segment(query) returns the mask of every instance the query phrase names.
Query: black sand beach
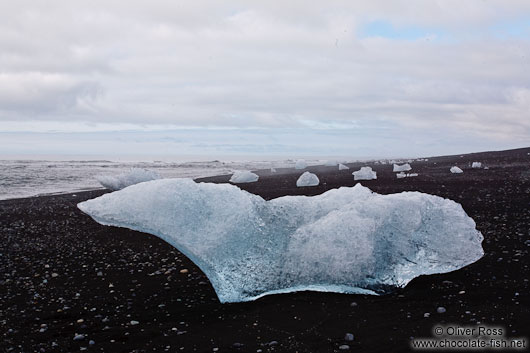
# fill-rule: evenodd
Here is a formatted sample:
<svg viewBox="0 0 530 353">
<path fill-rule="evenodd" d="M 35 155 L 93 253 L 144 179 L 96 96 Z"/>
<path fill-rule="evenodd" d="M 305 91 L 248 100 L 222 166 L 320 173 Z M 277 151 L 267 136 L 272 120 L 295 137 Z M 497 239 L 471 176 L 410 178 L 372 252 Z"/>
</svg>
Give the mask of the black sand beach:
<svg viewBox="0 0 530 353">
<path fill-rule="evenodd" d="M 406 191 L 419 191 L 448 198 L 460 203 L 484 236 L 485 256 L 477 262 L 455 272 L 416 278 L 406 287 L 388 295 L 376 296 L 307 292 L 268 296 L 251 303 L 220 304 L 209 282 L 197 267 L 175 249 L 154 236 L 125 229 L 101 226 L 77 209 L 76 204 L 104 193 L 100 191 L 0 201 L 0 352 L 73 352 L 81 350 L 108 352 L 385 352 L 409 352 L 411 338 L 433 337 L 432 328 L 437 324 L 451 324 L 463 326 L 482 324 L 505 328 L 507 337 L 530 337 L 529 249 L 530 244 L 530 148 L 515 150 L 429 158 L 425 161 L 411 163 L 419 177 L 396 179 L 390 164 L 359 163 L 349 164 L 350 170 L 338 171 L 336 167 L 308 167 L 320 177 L 321 186 L 298 188 L 294 184 L 302 171 L 291 169 L 279 169 L 277 173 L 258 171 L 260 179 L 257 183 L 241 184 L 241 188 L 269 199 L 285 195 L 316 195 L 329 189 L 355 185 L 351 172 L 367 164 L 377 172 L 378 179 L 361 183 L 374 191 L 385 194 Z M 196 180 L 210 182 L 227 182 L 230 175 Z M 464 170 L 464 174 L 450 174 L 449 167 L 457 165 Z M 471 169 L 472 161 L 481 162 L 490 169 Z M 353 341 L 344 340 L 347 333 L 353 334 Z M 445 313 L 437 313 L 437 307 L 445 307 Z"/>
</svg>

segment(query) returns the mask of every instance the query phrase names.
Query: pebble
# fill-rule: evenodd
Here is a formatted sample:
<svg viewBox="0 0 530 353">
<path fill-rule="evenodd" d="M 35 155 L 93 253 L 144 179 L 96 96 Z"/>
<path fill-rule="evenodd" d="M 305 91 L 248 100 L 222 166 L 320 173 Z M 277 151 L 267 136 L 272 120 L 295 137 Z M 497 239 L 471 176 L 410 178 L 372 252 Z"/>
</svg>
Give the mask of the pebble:
<svg viewBox="0 0 530 353">
<path fill-rule="evenodd" d="M 430 317 L 430 313 L 424 313 L 424 318 L 429 318 Z"/>
<path fill-rule="evenodd" d="M 89 345 L 95 345 L 95 341 L 94 340 L 90 340 L 89 343 Z"/>
<path fill-rule="evenodd" d="M 75 341 L 83 340 L 85 337 L 84 335 L 80 334 L 76 334 L 73 339 Z"/>
<path fill-rule="evenodd" d="M 182 274 L 187 274 L 189 272 L 188 269 L 181 269 L 179 272 Z"/>
<path fill-rule="evenodd" d="M 130 323 L 132 325 L 138 325 L 139 323 L 139 321 L 133 320 L 131 320 Z"/>
<path fill-rule="evenodd" d="M 339 345 L 339 350 L 348 350 L 350 349 L 349 345 L 341 345 L 340 347 Z"/>
<path fill-rule="evenodd" d="M 446 308 L 445 307 L 441 307 L 441 306 L 437 308 L 437 313 L 441 314 L 446 312 Z"/>
<path fill-rule="evenodd" d="M 351 333 L 346 333 L 344 339 L 346 341 L 354 341 L 354 335 Z"/>
</svg>

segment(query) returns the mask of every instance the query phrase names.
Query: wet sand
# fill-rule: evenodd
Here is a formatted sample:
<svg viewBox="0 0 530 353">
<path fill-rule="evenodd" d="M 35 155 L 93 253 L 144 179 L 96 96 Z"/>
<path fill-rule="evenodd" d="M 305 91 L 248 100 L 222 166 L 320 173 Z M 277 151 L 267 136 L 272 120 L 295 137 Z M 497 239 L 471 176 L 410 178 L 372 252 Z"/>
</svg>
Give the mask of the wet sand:
<svg viewBox="0 0 530 353">
<path fill-rule="evenodd" d="M 307 168 L 319 176 L 322 185 L 315 187 L 297 188 L 294 182 L 303 171 L 288 169 L 257 171 L 261 179 L 256 183 L 238 185 L 243 189 L 269 199 L 285 195 L 315 195 L 330 189 L 355 184 L 351 172 L 367 164 L 377 172 L 378 179 L 361 183 L 376 192 L 384 194 L 415 190 L 449 198 L 460 203 L 484 236 L 485 256 L 477 262 L 453 273 L 419 277 L 404 288 L 384 296 L 349 295 L 328 293 L 306 292 L 268 296 L 251 303 L 220 304 L 209 282 L 197 267 L 175 249 L 154 236 L 125 229 L 101 226 L 76 208 L 77 203 L 100 195 L 106 191 L 97 191 L 0 201 L 0 352 L 72 352 L 82 350 L 105 352 L 335 352 L 343 351 L 388 352 L 410 351 L 410 339 L 421 337 L 433 337 L 432 328 L 437 324 L 474 325 L 481 324 L 506 328 L 506 337 L 530 337 L 529 263 L 530 235 L 530 148 L 515 150 L 430 158 L 426 161 L 410 163 L 419 177 L 396 179 L 389 164 L 352 163 L 349 170 L 320 166 Z M 230 176 L 219 176 L 196 181 L 227 182 Z M 449 167 L 457 165 L 464 170 L 464 174 L 450 174 Z M 481 162 L 490 169 L 471 169 L 472 161 Z M 345 341 L 346 332 L 354 335 L 354 341 Z M 445 313 L 437 313 L 437 307 L 445 307 Z"/>
</svg>

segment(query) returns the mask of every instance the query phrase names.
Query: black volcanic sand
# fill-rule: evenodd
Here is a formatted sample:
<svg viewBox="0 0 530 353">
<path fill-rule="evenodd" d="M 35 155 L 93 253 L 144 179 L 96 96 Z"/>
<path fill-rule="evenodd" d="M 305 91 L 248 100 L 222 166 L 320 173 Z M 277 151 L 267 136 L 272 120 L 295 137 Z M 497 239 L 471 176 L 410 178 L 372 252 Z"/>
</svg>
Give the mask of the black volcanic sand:
<svg viewBox="0 0 530 353">
<path fill-rule="evenodd" d="M 260 352 L 330 352 L 341 351 L 388 352 L 409 351 L 412 337 L 431 337 L 434 324 L 476 325 L 481 324 L 504 327 L 508 337 L 530 337 L 529 283 L 530 215 L 530 148 L 509 151 L 431 158 L 427 161 L 412 162 L 413 171 L 421 174 L 417 177 L 397 180 L 389 164 L 361 163 L 349 164 L 350 170 L 338 171 L 336 167 L 308 167 L 309 171 L 316 172 L 322 183 L 317 187 L 295 188 L 295 181 L 302 171 L 281 168 L 276 174 L 259 170 L 260 181 L 240 187 L 269 199 L 285 195 L 315 195 L 332 188 L 355 185 L 351 172 L 364 164 L 377 171 L 378 180 L 361 182 L 374 191 L 383 194 L 414 190 L 450 198 L 460 203 L 485 237 L 483 245 L 486 254 L 481 260 L 460 270 L 445 274 L 419 277 L 406 287 L 388 295 L 376 296 L 307 292 L 268 296 L 251 303 L 220 304 L 208 280 L 196 266 L 175 249 L 154 236 L 125 229 L 101 226 L 77 209 L 76 203 L 101 195 L 104 191 L 0 201 L 0 352 L 71 352 L 81 350 L 113 352 Z M 471 161 L 480 161 L 490 169 L 470 169 Z M 465 172 L 457 176 L 448 171 L 452 165 L 459 165 Z M 213 182 L 227 182 L 229 175 L 201 180 Z M 354 335 L 354 341 L 345 341 L 346 332 Z M 436 313 L 439 306 L 446 308 L 446 313 Z"/>
</svg>

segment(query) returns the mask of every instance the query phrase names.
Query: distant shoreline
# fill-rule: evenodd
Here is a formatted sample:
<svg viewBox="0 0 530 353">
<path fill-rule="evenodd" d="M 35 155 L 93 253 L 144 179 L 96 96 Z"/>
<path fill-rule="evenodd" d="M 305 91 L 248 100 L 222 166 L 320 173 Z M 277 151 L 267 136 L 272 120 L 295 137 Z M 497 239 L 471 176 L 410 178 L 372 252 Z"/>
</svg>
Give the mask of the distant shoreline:
<svg viewBox="0 0 530 353">
<path fill-rule="evenodd" d="M 485 158 L 493 158 L 496 156 L 520 155 L 524 160 L 525 152 L 530 162 L 530 147 L 522 148 L 500 151 L 478 152 L 468 154 L 428 157 L 424 157 L 413 159 L 393 159 L 401 162 L 410 161 L 416 165 L 420 159 L 420 164 L 426 159 L 432 162 L 449 160 L 454 159 L 457 163 L 460 159 L 465 160 L 472 158 L 478 159 Z M 85 191 L 103 190 L 102 186 L 90 186 L 82 187 L 72 190 L 46 192 L 35 195 L 31 195 L 19 197 L 17 196 L 4 198 L 0 198 L 0 202 L 6 200 L 21 199 L 35 197 L 43 197 L 53 195 L 58 195 L 78 193 Z M 346 163 L 353 168 L 360 168 L 360 166 L 369 165 L 383 161 L 389 162 L 393 160 L 392 158 L 389 159 L 380 159 L 376 160 L 372 159 L 364 161 L 358 161 Z M 226 182 L 226 177 L 232 174 L 226 171 L 226 173 L 212 176 L 200 177 L 193 177 L 197 181 L 218 181 L 222 180 Z M 277 172 L 276 175 L 290 173 L 295 174 L 299 171 L 290 167 L 284 167 L 276 167 Z M 324 171 L 328 169 L 321 164 L 309 166 L 309 170 L 317 170 L 322 167 Z M 259 172 L 268 176 L 269 172 L 269 168 L 251 170 Z M 108 162 L 104 160 L 94 160 L 90 161 L 77 161 L 75 162 L 87 163 Z M 294 168 L 295 159 L 291 160 L 287 159 L 280 162 L 291 161 Z M 210 161 L 213 163 L 222 163 L 218 161 Z M 323 159 L 319 161 L 323 164 Z M 111 163 L 120 163 L 118 162 L 109 162 Z M 267 164 L 267 161 L 262 162 Z M 340 162 L 345 162 L 340 160 Z M 48 161 L 52 163 L 53 161 Z"/>
</svg>

